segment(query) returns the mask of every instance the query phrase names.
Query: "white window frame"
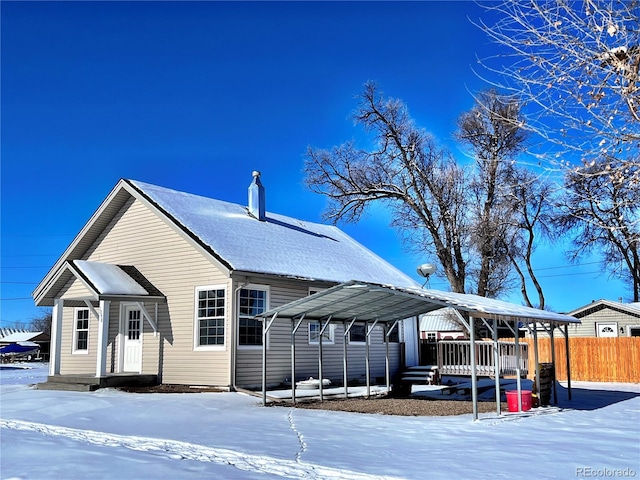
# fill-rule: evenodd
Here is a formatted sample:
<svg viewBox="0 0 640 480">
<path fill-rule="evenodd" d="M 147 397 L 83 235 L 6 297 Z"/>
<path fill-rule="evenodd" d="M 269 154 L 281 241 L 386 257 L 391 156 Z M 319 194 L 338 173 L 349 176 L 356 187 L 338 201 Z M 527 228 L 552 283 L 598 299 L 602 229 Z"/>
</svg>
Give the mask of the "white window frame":
<svg viewBox="0 0 640 480">
<path fill-rule="evenodd" d="M 330 345 L 335 344 L 335 324 L 331 323 L 325 330 L 322 341 L 323 345 Z M 318 333 L 322 324 L 318 321 L 309 321 L 308 326 L 308 345 L 319 345 L 319 338 L 316 333 L 315 341 L 312 338 L 312 326 L 318 326 Z"/>
<path fill-rule="evenodd" d="M 366 343 L 366 337 L 368 324 L 366 323 L 361 323 L 355 322 L 349 331 L 348 338 L 348 343 L 351 345 L 365 345 Z M 351 339 L 351 335 L 354 327 L 362 327 L 364 328 L 364 332 L 365 338 L 363 341 L 352 341 Z"/>
<path fill-rule="evenodd" d="M 227 329 L 227 319 L 229 302 L 227 285 L 219 284 L 215 285 L 196 286 L 194 290 L 194 333 L 193 337 L 194 345 L 194 351 L 222 351 L 226 349 Z M 204 317 L 200 318 L 198 315 L 199 307 L 199 293 L 202 291 L 210 291 L 213 290 L 224 290 L 224 313 L 221 318 L 220 316 Z M 200 321 L 208 319 L 219 319 L 222 318 L 223 324 L 223 343 L 214 345 L 200 345 Z"/>
<path fill-rule="evenodd" d="M 619 337 L 619 331 L 618 322 L 606 321 L 601 322 L 596 322 L 595 328 L 596 332 L 596 337 L 601 338 L 612 338 Z M 600 335 L 602 327 L 610 327 L 615 335 Z"/>
<path fill-rule="evenodd" d="M 626 332 L 627 336 L 630 337 L 631 337 L 631 330 L 634 329 L 640 329 L 640 325 L 627 325 Z"/>
<path fill-rule="evenodd" d="M 88 307 L 75 307 L 73 315 L 73 335 L 72 354 L 83 355 L 87 355 L 89 352 L 89 341 L 90 321 L 91 313 Z M 87 329 L 78 329 L 78 315 L 81 311 L 87 313 Z M 78 349 L 78 332 L 86 332 L 87 337 L 86 339 L 87 345 L 87 349 Z"/>
<path fill-rule="evenodd" d="M 262 350 L 263 346 L 262 344 L 258 345 L 246 345 L 240 343 L 240 318 L 253 319 L 253 316 L 241 315 L 241 308 L 240 304 L 241 292 L 243 290 L 253 290 L 265 292 L 265 301 L 264 310 L 265 312 L 269 310 L 270 300 L 270 286 L 261 284 L 249 284 L 242 287 L 237 293 L 237 348 L 244 350 Z M 269 349 L 270 339 L 270 332 L 267 332 L 267 349 Z"/>
<path fill-rule="evenodd" d="M 400 321 L 395 325 L 394 330 L 397 334 L 397 341 L 392 341 L 390 338 L 388 343 L 393 344 L 398 344 L 402 342 L 400 342 L 401 336 L 401 323 Z M 381 327 L 382 333 L 382 343 L 385 343 L 387 339 L 385 330 L 387 330 L 383 327 Z M 393 323 L 389 323 L 389 327 L 390 327 L 394 324 Z"/>
</svg>

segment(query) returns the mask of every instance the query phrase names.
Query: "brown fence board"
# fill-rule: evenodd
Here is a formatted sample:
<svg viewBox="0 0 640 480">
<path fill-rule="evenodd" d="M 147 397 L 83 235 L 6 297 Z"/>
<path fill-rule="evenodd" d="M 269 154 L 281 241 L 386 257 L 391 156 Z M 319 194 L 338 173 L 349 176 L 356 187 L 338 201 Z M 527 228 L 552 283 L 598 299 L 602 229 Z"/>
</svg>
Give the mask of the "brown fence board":
<svg viewBox="0 0 640 480">
<path fill-rule="evenodd" d="M 569 337 L 571 379 L 578 381 L 640 383 L 640 337 L 595 338 L 587 337 Z M 556 363 L 555 361 L 556 379 L 561 380 L 567 380 L 565 346 L 565 336 L 554 337 Z M 549 338 L 538 338 L 539 363 L 552 363 L 551 342 Z M 529 377 L 533 378 L 535 370 L 535 355 L 533 338 L 521 339 L 529 344 Z"/>
</svg>

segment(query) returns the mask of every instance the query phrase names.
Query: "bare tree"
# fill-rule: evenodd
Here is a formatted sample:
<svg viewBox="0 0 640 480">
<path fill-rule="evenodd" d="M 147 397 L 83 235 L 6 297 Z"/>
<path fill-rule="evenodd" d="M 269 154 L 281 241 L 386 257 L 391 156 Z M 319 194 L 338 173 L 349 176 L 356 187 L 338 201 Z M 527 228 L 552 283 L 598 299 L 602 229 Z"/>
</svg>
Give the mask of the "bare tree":
<svg viewBox="0 0 640 480">
<path fill-rule="evenodd" d="M 627 165 L 625 169 L 610 167 L 610 161 L 605 160 L 602 164 L 597 162 L 576 172 L 571 172 L 566 176 L 565 185 L 566 191 L 562 204 L 564 211 L 556 220 L 562 231 L 575 233 L 571 255 L 574 259 L 583 253 L 598 249 L 603 255 L 603 265 L 610 275 L 628 281 L 631 286 L 633 301 L 637 303 L 640 299 L 640 229 L 637 222 L 640 212 L 640 196 L 637 184 L 640 167 Z M 606 175 L 599 173 L 608 169 L 610 173 Z"/>
<path fill-rule="evenodd" d="M 478 93 L 474 107 L 459 117 L 456 138 L 469 147 L 476 166 L 470 190 L 473 196 L 471 207 L 473 211 L 472 240 L 478 253 L 479 261 L 476 274 L 478 295 L 494 297 L 506 286 L 510 271 L 510 262 L 504 242 L 506 226 L 511 215 L 511 209 L 507 196 L 516 158 L 525 148 L 526 132 L 521 128 L 520 103 L 514 99 L 502 96 L 495 89 Z"/>
<path fill-rule="evenodd" d="M 464 293 L 468 255 L 467 242 L 468 222 L 465 189 L 465 174 L 448 153 L 436 147 L 434 140 L 429 134 L 415 126 L 405 105 L 400 100 L 383 97 L 372 83 L 367 83 L 354 116 L 356 122 L 372 135 L 370 150 L 358 149 L 353 141 L 329 150 L 309 148 L 305 164 L 306 182 L 311 190 L 327 196 L 329 201 L 325 217 L 333 221 L 358 221 L 368 206 L 375 202 L 382 202 L 390 208 L 393 216 L 393 225 L 402 229 L 406 239 L 417 248 L 434 251 L 453 291 Z"/>
<path fill-rule="evenodd" d="M 523 127 L 531 130 L 560 147 L 551 158 L 563 158 L 564 166 L 573 164 L 573 159 L 589 159 L 595 156 L 611 157 L 626 162 L 636 163 L 638 158 L 636 154 L 640 137 L 640 39 L 639 4 L 637 0 L 587 0 L 583 2 L 569 2 L 562 0 L 507 0 L 496 3 L 491 1 L 484 4 L 491 22 L 477 23 L 499 47 L 501 53 L 492 58 L 481 59 L 481 64 L 492 73 L 497 73 L 499 79 L 492 82 L 502 90 L 511 92 L 527 105 L 527 122 Z"/>
<path fill-rule="evenodd" d="M 508 217 L 511 223 L 504 238 L 506 249 L 519 281 L 521 293 L 526 306 L 545 309 L 546 305 L 544 291 L 533 266 L 533 254 L 541 241 L 554 239 L 555 235 L 553 222 L 556 214 L 554 200 L 557 191 L 554 185 L 542 175 L 528 169 L 518 167 L 513 169 L 509 183 L 509 191 L 507 203 L 513 207 Z M 526 285 L 529 279 L 532 284 L 537 296 L 537 301 L 535 305 L 531 300 L 531 295 Z"/>
<path fill-rule="evenodd" d="M 29 325 L 30 330 L 35 331 L 40 331 L 50 335 L 51 330 L 52 314 L 51 310 L 43 309 L 41 314 L 32 318 Z"/>
<path fill-rule="evenodd" d="M 484 101 L 460 117 L 458 137 L 470 146 L 475 160 L 473 164 L 461 166 L 446 152 L 436 147 L 433 138 L 415 125 L 403 103 L 396 99 L 387 99 L 377 92 L 375 85 L 367 84 L 354 117 L 372 135 L 370 150 L 358 149 L 353 141 L 329 150 L 309 148 L 305 167 L 307 184 L 312 190 L 330 198 L 325 217 L 334 221 L 357 221 L 368 206 L 375 202 L 384 202 L 392 212 L 392 225 L 402 232 L 406 243 L 412 251 L 434 251 L 453 292 L 465 293 L 471 287 L 480 295 L 494 297 L 508 289 L 512 268 L 504 240 L 510 227 L 511 201 L 506 195 L 513 157 L 521 151 L 525 136 L 519 126 L 518 104 L 502 97 L 493 91 L 480 95 Z"/>
</svg>

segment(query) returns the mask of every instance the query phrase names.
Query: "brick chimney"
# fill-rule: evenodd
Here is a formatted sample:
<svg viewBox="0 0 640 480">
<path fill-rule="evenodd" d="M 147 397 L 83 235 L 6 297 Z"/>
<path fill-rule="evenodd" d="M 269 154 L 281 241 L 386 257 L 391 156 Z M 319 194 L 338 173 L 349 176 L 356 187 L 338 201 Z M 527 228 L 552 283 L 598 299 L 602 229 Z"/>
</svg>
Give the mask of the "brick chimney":
<svg viewBox="0 0 640 480">
<path fill-rule="evenodd" d="M 253 180 L 248 189 L 248 209 L 250 214 L 262 222 L 266 219 L 265 214 L 265 189 L 260 180 L 260 171 L 252 171 Z"/>
</svg>

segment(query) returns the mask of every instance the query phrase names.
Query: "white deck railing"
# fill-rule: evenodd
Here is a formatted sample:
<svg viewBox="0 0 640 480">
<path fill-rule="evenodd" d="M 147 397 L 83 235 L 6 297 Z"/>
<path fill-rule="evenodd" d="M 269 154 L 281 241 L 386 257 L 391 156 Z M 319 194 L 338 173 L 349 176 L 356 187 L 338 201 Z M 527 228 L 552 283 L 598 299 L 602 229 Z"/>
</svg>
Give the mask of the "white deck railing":
<svg viewBox="0 0 640 480">
<path fill-rule="evenodd" d="M 471 362 L 471 341 L 438 341 L 438 369 L 440 375 L 461 375 L 468 376 L 472 375 Z M 494 360 L 494 349 L 495 343 L 491 341 L 476 341 L 475 345 L 476 361 L 476 374 L 480 376 L 491 376 L 495 375 Z M 517 375 L 516 346 L 515 342 L 498 342 L 499 366 L 499 375 Z M 523 377 L 528 374 L 528 343 L 518 343 L 520 359 L 520 373 Z"/>
</svg>

